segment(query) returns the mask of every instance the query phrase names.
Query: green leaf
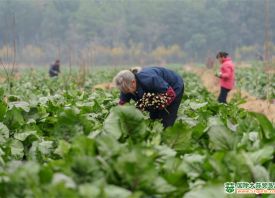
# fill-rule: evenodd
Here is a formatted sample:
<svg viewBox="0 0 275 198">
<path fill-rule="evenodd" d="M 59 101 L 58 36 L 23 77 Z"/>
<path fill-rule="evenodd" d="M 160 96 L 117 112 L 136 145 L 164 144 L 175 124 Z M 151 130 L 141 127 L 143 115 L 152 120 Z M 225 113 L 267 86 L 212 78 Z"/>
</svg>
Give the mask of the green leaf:
<svg viewBox="0 0 275 198">
<path fill-rule="evenodd" d="M 20 133 L 16 133 L 14 134 L 14 138 L 21 141 L 25 141 L 27 138 L 28 137 L 31 135 L 37 136 L 36 135 L 36 131 L 27 131 Z"/>
<path fill-rule="evenodd" d="M 71 144 L 67 142 L 64 140 L 59 140 L 58 146 L 55 150 L 54 153 L 62 157 L 64 157 L 69 151 L 71 147 Z"/>
<path fill-rule="evenodd" d="M 215 152 L 212 156 L 208 158 L 208 161 L 212 168 L 216 171 L 218 175 L 225 175 L 229 172 L 226 170 L 228 170 L 225 165 L 223 161 L 224 157 L 226 153 L 226 152 L 221 151 L 219 152 Z"/>
<path fill-rule="evenodd" d="M 175 187 L 167 183 L 167 181 L 161 177 L 157 177 L 154 182 L 154 184 L 153 182 L 154 187 L 158 193 L 169 193 L 175 191 L 176 189 Z"/>
<path fill-rule="evenodd" d="M 4 144 L 7 140 L 9 137 L 9 129 L 6 127 L 7 126 L 2 123 L 0 123 L 0 144 Z"/>
<path fill-rule="evenodd" d="M 200 122 L 192 128 L 192 138 L 197 139 L 198 139 L 205 133 L 206 123 L 204 122 Z"/>
<path fill-rule="evenodd" d="M 72 160 L 71 170 L 72 170 L 75 176 L 74 178 L 77 183 L 82 183 L 86 181 L 96 181 L 103 177 L 103 174 L 99 165 L 98 161 L 95 157 L 87 156 L 74 156 Z"/>
<path fill-rule="evenodd" d="M 243 154 L 235 151 L 230 151 L 228 152 L 224 152 L 224 158 L 222 161 L 224 165 L 225 163 L 226 169 L 220 173 L 226 175 L 230 174 L 232 178 L 237 181 L 248 181 L 248 182 L 252 181 L 252 174 L 248 165 L 249 157 L 248 160 L 245 158 Z M 227 168 L 230 171 L 226 171 Z"/>
<path fill-rule="evenodd" d="M 128 198 L 132 193 L 128 190 L 118 186 L 112 185 L 107 185 L 104 189 L 105 195 L 109 198 Z"/>
<path fill-rule="evenodd" d="M 156 148 L 155 149 L 158 151 L 159 157 L 162 161 L 165 161 L 171 157 L 177 156 L 175 155 L 177 154 L 175 150 L 172 149 L 166 145 L 158 145 L 154 147 Z"/>
<path fill-rule="evenodd" d="M 76 185 L 74 181 L 71 177 L 68 176 L 63 174 L 64 173 L 56 173 L 53 175 L 52 184 L 54 185 L 58 185 L 56 184 L 62 183 L 66 186 L 64 187 L 75 189 L 76 187 Z"/>
<path fill-rule="evenodd" d="M 119 156 L 118 158 L 114 163 L 115 170 L 123 182 L 127 183 L 132 189 L 154 189 L 152 186 L 152 182 L 157 176 L 157 170 L 155 169 L 154 162 L 152 158 L 145 155 L 143 153 L 141 148 L 135 148 L 128 152 L 124 151 L 124 154 Z"/>
<path fill-rule="evenodd" d="M 106 157 L 110 157 L 114 155 L 119 154 L 122 148 L 122 145 L 112 136 L 104 135 L 100 135 L 102 136 L 98 136 L 96 139 L 98 149 L 101 155 L 101 156 Z"/>
<path fill-rule="evenodd" d="M 184 190 L 189 189 L 187 185 L 187 181 L 188 181 L 186 178 L 185 171 L 179 168 L 182 162 L 183 161 L 179 158 L 175 157 L 171 157 L 165 161 L 162 167 L 164 172 L 163 176 L 166 180 L 168 183 L 181 188 L 181 190 Z"/>
<path fill-rule="evenodd" d="M 79 186 L 79 195 L 80 193 L 81 197 L 88 198 L 93 197 L 100 198 L 98 197 L 119 198 L 130 198 L 132 194 L 131 191 L 128 190 L 118 186 L 112 185 L 100 185 L 92 183 L 87 183 Z"/>
<path fill-rule="evenodd" d="M 248 135 L 250 141 L 254 142 L 259 141 L 260 141 L 259 138 L 258 132 L 250 132 Z"/>
<path fill-rule="evenodd" d="M 71 148 L 69 152 L 70 155 L 81 156 L 81 155 L 94 156 L 96 155 L 96 145 L 95 140 L 87 138 L 87 137 L 82 135 L 80 136 L 75 137 L 71 146 Z"/>
<path fill-rule="evenodd" d="M 97 197 L 95 198 L 100 197 L 101 191 L 100 187 L 97 186 L 89 183 L 87 183 L 85 184 L 79 185 L 79 192 L 80 196 L 86 198 L 95 197 Z"/>
<path fill-rule="evenodd" d="M 10 147 L 11 149 L 11 155 L 15 157 L 17 159 L 22 159 L 22 158 L 24 155 L 24 148 L 22 142 L 21 142 L 17 140 L 12 140 Z"/>
<path fill-rule="evenodd" d="M 227 126 L 231 131 L 236 132 L 237 130 L 237 126 L 239 125 L 235 124 L 235 126 L 228 118 L 227 120 Z"/>
<path fill-rule="evenodd" d="M 19 128 L 21 126 L 25 124 L 25 121 L 23 116 L 21 110 L 14 108 L 10 109 L 12 110 L 8 110 L 5 117 L 6 123 L 9 123 L 9 127 L 11 130 L 15 128 Z"/>
<path fill-rule="evenodd" d="M 47 166 L 42 166 L 40 167 L 39 176 L 41 184 L 45 184 L 48 183 L 46 184 L 50 183 L 53 177 L 53 172 L 50 167 L 46 165 Z"/>
<path fill-rule="evenodd" d="M 203 195 L 203 198 L 224 198 L 226 197 L 226 193 L 224 191 L 224 187 L 221 185 L 210 185 L 212 186 L 207 186 L 201 189 L 195 189 L 187 193 L 182 197 L 185 198 L 201 198 Z"/>
<path fill-rule="evenodd" d="M 12 176 L 13 183 L 17 183 L 17 182 L 21 183 L 21 187 L 25 188 L 29 188 L 30 184 L 32 184 L 33 187 L 37 186 L 38 188 L 39 184 L 39 178 L 38 173 L 39 175 L 40 165 L 37 163 L 32 161 L 28 161 L 20 164 L 19 162 L 14 168 L 13 166 L 14 170 L 11 172 Z M 10 166 L 9 169 L 10 172 L 11 170 Z M 10 163 L 9 165 L 11 165 Z"/>
<path fill-rule="evenodd" d="M 191 109 L 196 110 L 205 106 L 209 103 L 208 102 L 200 103 L 194 102 L 190 102 L 190 104 L 189 104 L 191 108 Z"/>
<path fill-rule="evenodd" d="M 260 165 L 254 165 L 252 160 L 248 154 L 243 151 L 241 153 L 245 161 L 245 162 L 249 168 L 252 176 L 253 176 L 253 181 L 258 182 L 265 182 L 270 181 L 270 177 L 268 172 L 266 168 Z"/>
<path fill-rule="evenodd" d="M 39 97 L 38 101 L 39 100 L 38 102 L 42 105 L 46 105 L 49 100 L 50 102 L 50 98 L 48 97 Z"/>
<path fill-rule="evenodd" d="M 5 114 L 7 110 L 7 105 L 2 101 L 0 101 L 0 120 L 1 122 L 4 118 Z"/>
<path fill-rule="evenodd" d="M 209 136 L 210 141 L 210 145 L 209 146 L 216 150 L 232 150 L 234 146 L 234 134 L 225 127 L 219 119 L 220 118 L 215 117 L 211 117 L 208 124 L 209 128 L 207 132 Z"/>
<path fill-rule="evenodd" d="M 190 149 L 191 141 L 190 142 L 191 138 L 192 132 L 190 128 L 185 124 L 180 122 L 178 122 L 172 127 L 167 128 L 163 134 L 162 133 L 162 138 L 163 142 L 173 149 L 177 151 L 184 151 L 188 149 Z"/>
<path fill-rule="evenodd" d="M 204 170 L 203 168 L 203 164 L 206 158 L 205 156 L 197 154 L 186 154 L 183 156 L 183 160 L 180 166 L 179 165 L 179 169 L 183 171 L 188 177 L 193 179 L 198 177 L 202 174 Z"/>
<path fill-rule="evenodd" d="M 3 87 L 0 87 L 0 99 L 3 100 L 5 91 Z"/>
<path fill-rule="evenodd" d="M 5 163 L 4 159 L 2 157 L 5 153 L 0 147 L 0 165 L 4 165 Z M 1 180 L 1 179 L 0 178 L 0 180 Z"/>
<path fill-rule="evenodd" d="M 53 141 L 43 141 L 38 144 L 38 149 L 43 155 L 47 155 L 50 154 L 53 148 Z"/>
<path fill-rule="evenodd" d="M 242 133 L 242 136 L 237 145 L 238 148 L 244 148 L 248 150 L 253 150 L 260 149 L 261 145 L 259 144 L 261 144 L 261 140 L 259 136 L 259 132 L 257 132 L 251 131 L 253 132 L 246 133 Z"/>
<path fill-rule="evenodd" d="M 254 112 L 250 112 L 251 115 L 255 117 L 258 121 L 262 130 L 263 134 L 266 139 L 270 139 L 274 137 L 275 137 L 275 128 L 273 127 L 271 122 L 267 119 L 265 115 L 258 113 Z"/>
<path fill-rule="evenodd" d="M 265 167 L 258 165 L 251 167 L 251 171 L 253 175 L 254 181 L 257 182 L 268 182 L 270 181 L 270 177 L 268 172 Z"/>
<path fill-rule="evenodd" d="M 22 101 L 17 101 L 15 102 L 9 102 L 8 104 L 10 109 L 12 109 L 14 107 L 21 109 L 26 112 L 29 112 L 30 110 L 30 108 L 29 103 Z"/>
<path fill-rule="evenodd" d="M 143 114 L 133 106 L 117 106 L 119 107 L 114 107 L 109 115 L 106 119 L 103 127 L 105 132 L 111 135 L 117 139 L 121 138 L 126 139 L 129 135 L 133 139 L 137 141 L 141 140 L 143 139 L 146 132 L 146 127 Z"/>
<path fill-rule="evenodd" d="M 258 164 L 262 164 L 273 159 L 274 148 L 271 146 L 265 146 L 265 147 L 252 153 L 248 153 L 248 156 L 255 165 Z"/>
<path fill-rule="evenodd" d="M 94 112 L 98 112 L 102 110 L 101 106 L 100 105 L 97 101 L 98 100 L 93 100 L 93 104 L 94 103 L 91 107 L 92 107 L 92 111 Z"/>
</svg>

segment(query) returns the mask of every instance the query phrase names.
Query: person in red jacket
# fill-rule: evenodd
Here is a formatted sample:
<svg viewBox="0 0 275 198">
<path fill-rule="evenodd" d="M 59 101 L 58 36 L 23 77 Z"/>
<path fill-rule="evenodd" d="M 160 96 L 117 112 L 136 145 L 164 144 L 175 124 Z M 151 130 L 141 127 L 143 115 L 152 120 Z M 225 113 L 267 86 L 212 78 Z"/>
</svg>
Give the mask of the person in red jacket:
<svg viewBox="0 0 275 198">
<path fill-rule="evenodd" d="M 216 56 L 216 57 L 219 61 L 221 65 L 220 70 L 220 72 L 215 75 L 219 78 L 220 78 L 220 84 L 221 88 L 218 100 L 221 103 L 227 103 L 227 96 L 230 90 L 232 90 L 234 86 L 235 80 L 235 72 L 234 65 L 231 59 L 226 52 L 219 52 Z"/>
</svg>

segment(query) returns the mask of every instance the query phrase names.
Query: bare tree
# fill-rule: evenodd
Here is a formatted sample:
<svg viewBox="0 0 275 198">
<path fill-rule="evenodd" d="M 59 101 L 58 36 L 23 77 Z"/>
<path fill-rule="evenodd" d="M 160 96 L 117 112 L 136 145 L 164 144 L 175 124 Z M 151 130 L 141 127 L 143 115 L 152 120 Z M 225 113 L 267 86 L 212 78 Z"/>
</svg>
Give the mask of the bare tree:
<svg viewBox="0 0 275 198">
<path fill-rule="evenodd" d="M 4 41 L 6 49 L 6 56 L 4 59 L 0 58 L 0 64 L 4 71 L 8 85 L 8 90 L 10 94 L 12 89 L 13 84 L 12 82 L 14 79 L 16 68 L 16 30 L 15 14 L 13 14 L 11 25 L 12 45 L 12 53 L 9 52 L 9 46 L 10 46 L 6 40 L 6 36 L 4 40 Z M 9 25 L 8 20 L 6 24 Z M 7 28 L 7 31 L 9 31 L 9 28 Z"/>
<path fill-rule="evenodd" d="M 270 53 L 271 44 L 270 39 L 270 31 L 269 14 L 269 0 L 265 0 L 265 28 L 264 33 L 265 31 L 264 48 L 264 61 L 266 68 L 270 63 L 271 58 Z"/>
</svg>

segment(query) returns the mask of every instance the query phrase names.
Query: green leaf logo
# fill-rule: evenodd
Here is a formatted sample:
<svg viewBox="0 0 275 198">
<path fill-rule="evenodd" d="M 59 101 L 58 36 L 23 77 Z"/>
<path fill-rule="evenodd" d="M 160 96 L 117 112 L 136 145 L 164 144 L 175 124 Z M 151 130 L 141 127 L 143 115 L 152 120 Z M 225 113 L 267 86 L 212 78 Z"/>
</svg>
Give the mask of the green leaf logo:
<svg viewBox="0 0 275 198">
<path fill-rule="evenodd" d="M 225 192 L 229 194 L 235 193 L 235 183 L 233 182 L 226 182 L 224 185 Z"/>
</svg>

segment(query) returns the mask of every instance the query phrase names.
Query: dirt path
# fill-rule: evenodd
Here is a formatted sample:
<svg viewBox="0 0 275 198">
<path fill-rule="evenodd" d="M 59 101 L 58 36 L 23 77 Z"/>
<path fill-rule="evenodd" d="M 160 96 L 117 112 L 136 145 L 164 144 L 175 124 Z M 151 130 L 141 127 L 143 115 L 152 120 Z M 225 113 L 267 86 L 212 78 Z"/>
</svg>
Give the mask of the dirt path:
<svg viewBox="0 0 275 198">
<path fill-rule="evenodd" d="M 256 98 L 257 97 L 252 96 L 248 93 L 242 90 L 238 89 L 234 89 L 229 93 L 228 100 L 230 100 L 236 93 L 240 93 L 242 97 L 244 97 L 246 101 L 246 103 L 240 105 L 239 107 L 246 109 L 250 111 L 256 112 L 264 114 L 273 122 L 275 122 L 275 104 L 272 104 L 265 100 L 261 100 Z M 214 76 L 214 72 L 211 70 L 205 68 L 201 68 L 189 66 L 184 66 L 184 70 L 190 72 L 192 72 L 198 75 L 201 79 L 203 84 L 207 89 L 208 91 L 212 93 L 216 96 L 218 97 L 219 91 L 220 90 L 219 83 L 219 79 Z"/>
<path fill-rule="evenodd" d="M 104 83 L 98 84 L 94 86 L 93 85 L 93 90 L 97 89 L 101 89 L 106 90 L 114 88 L 114 85 L 112 83 L 108 82 L 109 83 Z"/>
</svg>

